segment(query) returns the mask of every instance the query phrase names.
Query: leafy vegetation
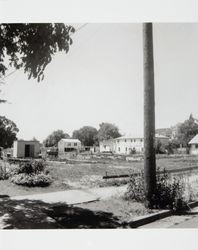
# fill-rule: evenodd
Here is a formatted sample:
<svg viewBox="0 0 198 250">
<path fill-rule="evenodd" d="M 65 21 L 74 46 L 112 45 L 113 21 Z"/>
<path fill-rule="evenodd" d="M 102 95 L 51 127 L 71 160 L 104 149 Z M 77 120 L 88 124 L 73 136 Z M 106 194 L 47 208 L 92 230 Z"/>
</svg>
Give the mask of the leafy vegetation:
<svg viewBox="0 0 198 250">
<path fill-rule="evenodd" d="M 99 127 L 100 127 L 98 131 L 98 140 L 101 141 L 110 139 L 120 137 L 121 135 L 119 131 L 118 127 L 113 124 L 109 123 L 104 123 L 104 122 L 99 125 Z"/>
<path fill-rule="evenodd" d="M 98 143 L 97 134 L 98 132 L 96 128 L 89 126 L 85 126 L 83 127 L 78 130 L 73 131 L 73 133 L 72 138 L 79 139 L 85 147 L 86 146 L 90 146 L 97 145 Z"/>
<path fill-rule="evenodd" d="M 182 210 L 187 208 L 187 201 L 185 198 L 185 184 L 183 179 L 181 178 L 176 178 L 174 177 L 172 181 L 171 178 L 169 174 L 164 170 L 162 174 L 157 173 L 157 177 L 156 190 L 152 198 L 151 208 L 162 209 L 170 209 L 178 211 L 178 210 Z M 124 197 L 128 200 L 133 200 L 138 202 L 142 202 L 146 203 L 146 198 L 144 188 L 144 179 L 143 172 L 141 172 L 138 176 L 134 176 L 132 175 L 129 182 L 127 191 Z"/>
<path fill-rule="evenodd" d="M 16 134 L 17 134 L 19 130 L 14 122 L 10 120 L 4 116 L 0 116 L 0 147 L 7 148 L 11 147 L 14 141 L 15 139 L 16 141 Z"/>
<path fill-rule="evenodd" d="M 29 174 L 22 173 L 15 175 L 11 177 L 11 182 L 16 183 L 14 184 L 21 185 L 31 187 L 43 187 L 47 186 L 51 184 L 52 180 L 49 176 L 43 173 L 35 174 Z"/>
<path fill-rule="evenodd" d="M 52 132 L 44 141 L 43 143 L 45 147 L 53 147 L 58 145 L 58 143 L 61 139 L 65 139 L 70 138 L 69 134 L 65 133 L 61 130 L 57 130 L 53 132 Z"/>
<path fill-rule="evenodd" d="M 48 174 L 49 172 L 45 170 L 45 165 L 43 161 L 30 161 L 32 162 L 21 163 L 17 165 L 13 164 L 10 167 L 9 175 L 10 177 L 11 182 L 12 182 L 19 185 L 24 185 L 30 187 L 34 187 L 36 186 L 41 187 L 50 185 L 52 181 L 51 177 Z"/>
<path fill-rule="evenodd" d="M 12 24 L 10 23 L 0 24 L 0 39 L 1 43 L 0 50 L 0 77 L 4 76 L 8 68 L 6 65 L 7 57 L 9 61 L 9 65 L 17 69 L 23 68 L 25 73 L 27 73 L 29 79 L 33 77 L 39 81 L 44 79 L 44 71 L 46 67 L 51 61 L 54 54 L 59 51 L 63 51 L 67 53 L 69 51 L 69 47 L 72 43 L 72 40 L 70 36 L 71 33 L 75 32 L 75 30 L 72 26 L 61 23 L 20 23 Z"/>
<path fill-rule="evenodd" d="M 198 134 L 198 120 L 193 117 L 191 113 L 190 118 L 186 120 L 179 126 L 178 131 L 176 136 L 178 143 L 184 146 L 184 147 L 188 147 L 188 144 L 191 139 L 197 134 Z"/>
</svg>

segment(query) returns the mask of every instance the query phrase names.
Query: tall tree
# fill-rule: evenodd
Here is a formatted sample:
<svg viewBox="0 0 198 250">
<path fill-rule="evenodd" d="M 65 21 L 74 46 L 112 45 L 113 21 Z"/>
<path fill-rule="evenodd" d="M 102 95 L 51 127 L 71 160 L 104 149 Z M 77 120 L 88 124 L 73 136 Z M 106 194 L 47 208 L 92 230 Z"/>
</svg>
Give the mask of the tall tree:
<svg viewBox="0 0 198 250">
<path fill-rule="evenodd" d="M 121 135 L 117 126 L 113 124 L 109 123 L 104 123 L 104 122 L 99 125 L 99 127 L 100 127 L 98 131 L 98 140 L 101 141 L 110 139 L 120 137 Z"/>
<path fill-rule="evenodd" d="M 155 105 L 154 82 L 154 72 L 153 49 L 153 38 L 152 23 L 143 23 L 143 51 L 144 73 L 144 176 L 145 190 L 147 201 L 147 206 L 152 208 L 152 198 L 155 192 L 156 188 L 156 169 L 155 146 Z"/>
<path fill-rule="evenodd" d="M 44 79 L 44 71 L 46 67 L 51 61 L 54 54 L 59 51 L 64 51 L 67 53 L 72 42 L 70 34 L 76 30 L 71 26 L 60 23 L 30 23 L 32 24 L 24 23 L 19 23 L 13 24 L 8 23 L 4 24 L 0 24 L 0 79 L 4 76 L 9 66 L 11 66 L 17 69 L 23 68 L 24 72 L 28 74 L 28 78 L 34 78 L 39 81 Z M 9 61 L 9 65 L 6 64 L 7 58 Z"/>
<path fill-rule="evenodd" d="M 73 133 L 72 137 L 76 139 L 79 139 L 85 147 L 86 146 L 91 146 L 96 145 L 98 144 L 98 140 L 97 136 L 98 132 L 96 128 L 89 126 L 85 126 L 79 129 L 80 130 L 75 130 Z"/>
<path fill-rule="evenodd" d="M 177 133 L 176 138 L 179 144 L 185 147 L 187 147 L 190 140 L 197 134 L 198 134 L 198 120 L 193 117 L 192 114 L 191 114 L 189 118 L 179 125 Z"/>
<path fill-rule="evenodd" d="M 7 148 L 12 147 L 13 142 L 18 138 L 16 136 L 19 130 L 14 122 L 10 120 L 4 116 L 0 116 L 0 147 Z"/>
<path fill-rule="evenodd" d="M 57 146 L 58 142 L 62 139 L 65 139 L 70 138 L 69 134 L 65 133 L 61 130 L 57 130 L 53 132 L 43 141 L 44 146 L 46 147 L 50 147 Z"/>
</svg>

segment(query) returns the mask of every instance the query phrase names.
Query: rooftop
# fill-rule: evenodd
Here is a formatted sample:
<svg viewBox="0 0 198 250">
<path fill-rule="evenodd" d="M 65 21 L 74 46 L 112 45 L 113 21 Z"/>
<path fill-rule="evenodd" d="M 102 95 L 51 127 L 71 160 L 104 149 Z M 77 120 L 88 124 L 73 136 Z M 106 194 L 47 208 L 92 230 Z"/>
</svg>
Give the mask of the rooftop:
<svg viewBox="0 0 198 250">
<path fill-rule="evenodd" d="M 198 134 L 192 138 L 188 144 L 198 144 Z"/>
<path fill-rule="evenodd" d="M 73 143 L 78 142 L 80 142 L 80 140 L 76 139 L 61 139 L 61 141 L 72 143 L 73 141 Z"/>
<path fill-rule="evenodd" d="M 145 137 L 142 135 L 126 135 L 122 136 L 114 139 L 142 139 Z M 169 137 L 163 135 L 157 134 L 155 134 L 156 139 L 157 138 L 159 138 L 164 139 L 162 138 L 166 139 L 169 139 Z"/>
</svg>

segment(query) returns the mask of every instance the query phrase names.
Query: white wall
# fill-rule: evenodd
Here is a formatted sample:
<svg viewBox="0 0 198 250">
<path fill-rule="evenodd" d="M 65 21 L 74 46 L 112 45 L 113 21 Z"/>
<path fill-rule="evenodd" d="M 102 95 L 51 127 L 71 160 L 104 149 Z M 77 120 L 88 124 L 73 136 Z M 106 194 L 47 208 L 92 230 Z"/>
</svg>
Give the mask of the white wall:
<svg viewBox="0 0 198 250">
<path fill-rule="evenodd" d="M 130 151 L 134 149 L 132 148 L 135 148 L 136 152 L 143 152 L 143 147 L 144 147 L 143 143 L 143 139 L 141 138 L 135 138 L 133 139 L 116 139 L 115 144 L 116 144 L 115 151 L 116 153 L 121 154 L 130 154 Z"/>
<path fill-rule="evenodd" d="M 80 150 L 81 148 L 81 144 L 80 140 L 79 142 L 73 141 L 75 142 L 67 142 L 63 140 L 60 140 L 58 143 L 58 153 L 61 154 L 65 153 L 65 148 L 73 148 L 77 150 Z"/>
<path fill-rule="evenodd" d="M 26 157 L 25 156 L 25 145 L 34 145 L 34 157 L 38 157 L 40 153 L 40 143 L 37 141 L 26 141 L 18 140 L 20 141 L 15 141 L 13 145 L 13 157 L 22 158 Z"/>
<path fill-rule="evenodd" d="M 193 144 L 190 146 L 190 151 L 188 152 L 192 155 L 198 155 L 198 148 L 196 148 L 197 143 L 195 146 L 195 144 Z"/>
<path fill-rule="evenodd" d="M 111 151 L 118 154 L 130 154 L 131 150 L 136 149 L 134 150 L 138 153 L 143 153 L 144 149 L 144 139 L 142 138 L 119 138 L 112 140 L 108 140 L 101 142 L 100 143 L 100 152 L 104 152 Z M 167 145 L 169 141 L 169 138 L 160 138 L 156 137 L 156 141 L 159 141 L 163 144 L 161 145 Z"/>
<path fill-rule="evenodd" d="M 100 142 L 99 147 L 99 151 L 102 152 L 115 152 L 115 140 L 111 139 L 112 140 L 105 140 Z"/>
</svg>

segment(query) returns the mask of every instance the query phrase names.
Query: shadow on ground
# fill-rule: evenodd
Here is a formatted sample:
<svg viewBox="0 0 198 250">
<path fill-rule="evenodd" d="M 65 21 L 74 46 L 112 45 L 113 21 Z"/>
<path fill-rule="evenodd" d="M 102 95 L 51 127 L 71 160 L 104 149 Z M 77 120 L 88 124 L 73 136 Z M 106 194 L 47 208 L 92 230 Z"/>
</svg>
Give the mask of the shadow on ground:
<svg viewBox="0 0 198 250">
<path fill-rule="evenodd" d="M 0 196 L 0 229 L 68 229 L 86 229 L 109 228 L 125 228 L 125 223 L 121 222 L 118 217 L 116 217 L 111 213 L 104 212 L 100 211 L 93 211 L 77 207 L 70 206 L 63 203 L 57 203 L 51 204 L 43 202 L 39 200 L 13 200 L 6 196 Z"/>
</svg>

